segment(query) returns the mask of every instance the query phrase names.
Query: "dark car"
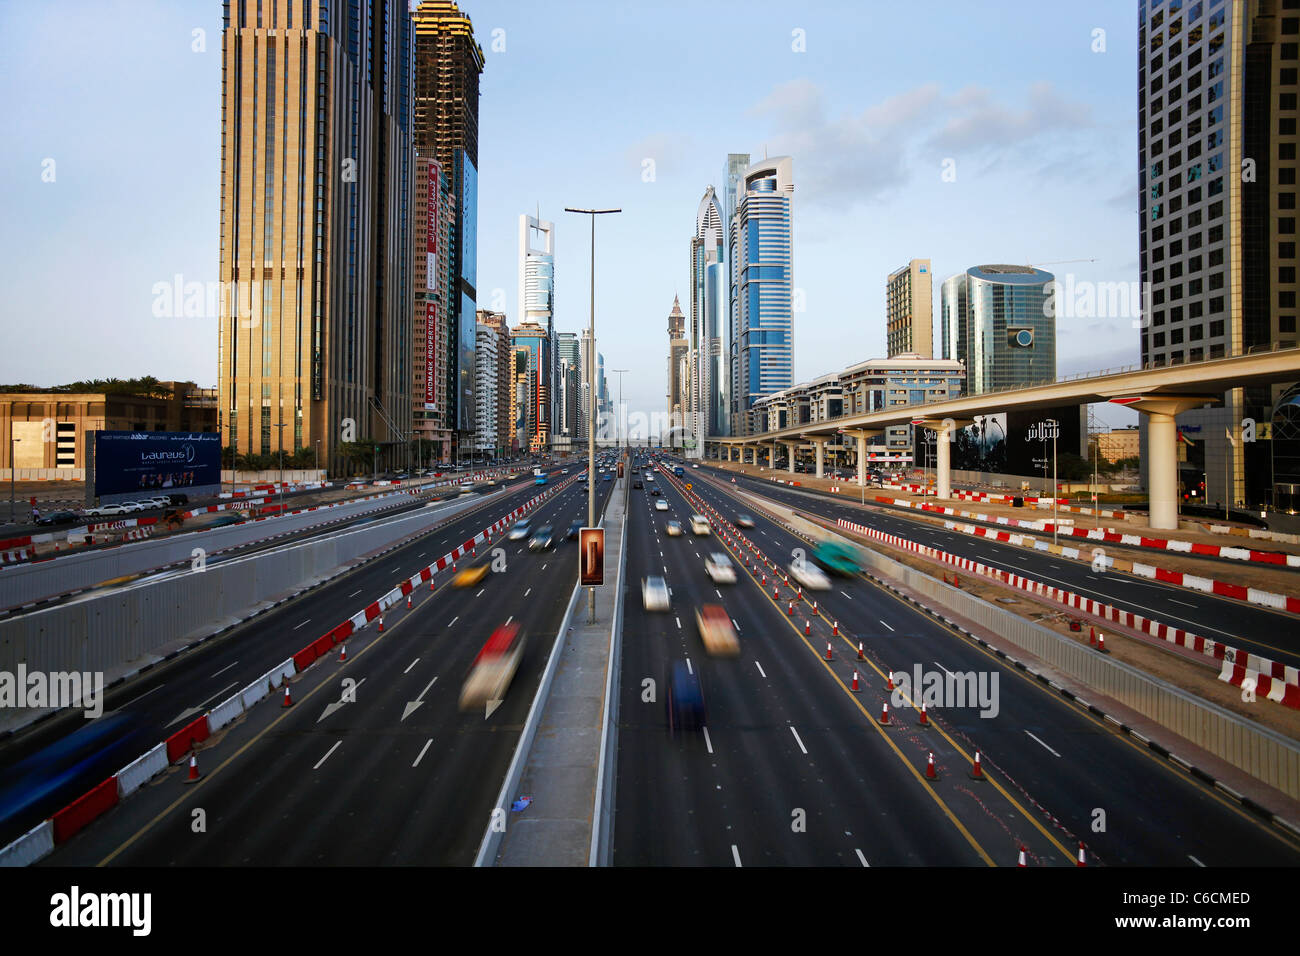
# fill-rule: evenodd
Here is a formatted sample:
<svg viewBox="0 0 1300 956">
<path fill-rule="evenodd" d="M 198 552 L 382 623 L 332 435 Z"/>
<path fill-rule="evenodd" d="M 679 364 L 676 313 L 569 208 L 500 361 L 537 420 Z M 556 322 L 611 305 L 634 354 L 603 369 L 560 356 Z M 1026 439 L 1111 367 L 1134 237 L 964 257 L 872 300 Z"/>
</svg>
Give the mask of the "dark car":
<svg viewBox="0 0 1300 956">
<path fill-rule="evenodd" d="M 189 500 L 187 495 L 182 493 L 170 493 L 165 495 L 169 500 L 172 505 L 179 505 L 188 504 Z"/>
<path fill-rule="evenodd" d="M 75 511 L 60 510 L 41 515 L 37 520 L 37 525 L 50 525 L 74 523 L 80 520 L 80 516 Z"/>
<path fill-rule="evenodd" d="M 218 517 L 208 525 L 209 529 L 242 523 L 246 520 L 242 514 L 234 513 L 230 513 Z"/>
<path fill-rule="evenodd" d="M 544 525 L 537 530 L 529 540 L 528 547 L 530 551 L 545 550 L 554 547 L 553 530 L 552 525 Z"/>
<path fill-rule="evenodd" d="M 574 520 L 568 527 L 566 534 L 566 538 L 570 540 L 576 540 L 579 536 L 579 532 L 583 526 L 583 522 L 579 520 Z"/>
<path fill-rule="evenodd" d="M 655 488 L 651 489 L 651 496 L 658 496 L 662 495 L 662 490 L 656 486 Z"/>
<path fill-rule="evenodd" d="M 706 725 L 707 711 L 703 687 L 698 673 L 685 662 L 674 662 L 668 683 L 667 706 L 669 729 L 672 734 L 687 730 L 698 730 Z"/>
<path fill-rule="evenodd" d="M 633 489 L 643 489 L 643 483 L 639 478 L 633 482 Z"/>
</svg>

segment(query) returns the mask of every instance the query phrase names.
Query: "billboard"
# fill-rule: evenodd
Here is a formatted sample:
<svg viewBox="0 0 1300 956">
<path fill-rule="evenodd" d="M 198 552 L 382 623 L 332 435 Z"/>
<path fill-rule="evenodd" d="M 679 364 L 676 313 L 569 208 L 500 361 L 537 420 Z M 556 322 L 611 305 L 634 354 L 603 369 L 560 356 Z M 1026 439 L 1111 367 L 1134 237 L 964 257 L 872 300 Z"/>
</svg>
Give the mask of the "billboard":
<svg viewBox="0 0 1300 956">
<path fill-rule="evenodd" d="M 217 493 L 221 488 L 221 435 L 217 432 L 189 433 L 185 432 L 98 431 L 95 435 L 94 470 L 94 494 L 102 499 L 129 498 L 139 495 L 178 490 L 191 494 Z"/>
<path fill-rule="evenodd" d="M 580 585 L 586 587 L 602 586 L 604 582 L 604 528 L 583 527 L 579 531 L 580 577 Z"/>
<path fill-rule="evenodd" d="M 955 432 L 950 468 L 1039 478 L 1050 472 L 1054 435 L 1057 451 L 1086 457 L 1086 406 L 1065 405 L 1038 409 L 1021 409 L 976 417 L 975 424 Z M 919 445 L 916 451 L 917 464 L 934 461 L 933 432 L 917 430 L 930 448 Z"/>
</svg>

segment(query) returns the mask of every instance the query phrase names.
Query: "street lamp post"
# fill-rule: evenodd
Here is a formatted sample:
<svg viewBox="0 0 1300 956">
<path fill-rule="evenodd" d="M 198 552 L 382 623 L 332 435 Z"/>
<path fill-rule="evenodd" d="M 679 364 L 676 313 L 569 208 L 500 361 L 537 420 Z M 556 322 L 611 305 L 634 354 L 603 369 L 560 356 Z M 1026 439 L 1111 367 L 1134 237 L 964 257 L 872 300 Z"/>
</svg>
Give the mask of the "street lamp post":
<svg viewBox="0 0 1300 956">
<path fill-rule="evenodd" d="M 591 219 L 591 249 L 589 355 L 587 359 L 588 385 L 590 401 L 588 448 L 589 455 L 588 478 L 588 527 L 595 527 L 595 481 L 596 385 L 595 370 L 596 347 L 594 309 L 594 284 L 595 264 L 594 225 L 596 216 L 602 214 L 621 213 L 621 209 L 586 209 L 565 207 L 566 212 L 589 215 Z M 588 623 L 595 623 L 595 588 L 589 588 L 588 612 Z"/>
<path fill-rule="evenodd" d="M 14 444 L 22 440 L 14 437 L 12 433 L 13 421 L 11 416 L 10 429 L 11 427 L 10 448 L 11 494 L 10 523 L 16 525 L 16 499 L 15 495 L 16 479 L 16 465 Z"/>
<path fill-rule="evenodd" d="M 273 427 L 279 429 L 279 439 L 278 443 L 279 447 L 279 506 L 277 514 L 283 514 L 283 493 L 284 489 L 283 470 L 283 429 L 287 427 L 287 423 L 275 423 Z"/>
</svg>

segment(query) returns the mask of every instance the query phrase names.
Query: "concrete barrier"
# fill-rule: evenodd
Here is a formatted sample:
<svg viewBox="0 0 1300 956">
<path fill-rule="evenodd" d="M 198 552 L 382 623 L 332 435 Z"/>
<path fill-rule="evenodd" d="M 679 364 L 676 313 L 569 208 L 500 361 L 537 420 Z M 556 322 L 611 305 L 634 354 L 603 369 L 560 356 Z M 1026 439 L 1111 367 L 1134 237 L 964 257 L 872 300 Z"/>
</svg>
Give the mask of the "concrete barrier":
<svg viewBox="0 0 1300 956">
<path fill-rule="evenodd" d="M 124 767 L 117 775 L 119 797 L 124 798 L 132 793 L 153 777 L 162 772 L 168 767 L 166 743 L 161 743 Z"/>
<path fill-rule="evenodd" d="M 0 850 L 0 867 L 22 867 L 30 865 L 52 852 L 54 847 L 53 824 L 51 820 L 47 819 Z"/>
<path fill-rule="evenodd" d="M 214 733 L 218 730 L 237 719 L 244 711 L 242 700 L 242 693 L 237 693 L 209 711 L 208 720 L 210 731 Z"/>
</svg>

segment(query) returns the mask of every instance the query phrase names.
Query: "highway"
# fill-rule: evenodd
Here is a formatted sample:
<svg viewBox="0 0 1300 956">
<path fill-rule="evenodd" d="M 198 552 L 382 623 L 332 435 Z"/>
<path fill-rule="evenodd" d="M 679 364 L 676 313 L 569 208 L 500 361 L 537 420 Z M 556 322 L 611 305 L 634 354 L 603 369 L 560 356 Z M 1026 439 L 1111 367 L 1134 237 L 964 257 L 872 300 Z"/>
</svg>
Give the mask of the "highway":
<svg viewBox="0 0 1300 956">
<path fill-rule="evenodd" d="M 93 786 L 207 709 L 234 693 L 411 575 L 541 491 L 529 477 L 502 496 L 496 494 L 471 511 L 402 546 L 156 668 L 106 694 L 105 715 L 97 721 L 86 721 L 79 712 L 50 718 L 0 747 L 0 843 L 7 842 Z M 464 600 L 464 591 L 449 588 L 450 572 L 437 576 L 437 603 Z M 547 500 L 542 513 L 560 506 Z M 574 497 L 572 489 L 559 497 L 561 501 Z M 534 584 L 530 604 L 541 591 Z M 466 615 L 465 624 L 482 622 Z M 428 602 L 428 591 L 417 595 Z"/>
<path fill-rule="evenodd" d="M 1293 615 L 1240 601 L 1209 595 L 1115 571 L 1094 572 L 1089 564 L 1028 550 L 953 531 L 880 507 L 865 507 L 848 497 L 801 489 L 702 465 L 700 470 L 725 483 L 735 476 L 737 487 L 770 497 L 781 504 L 833 520 L 843 518 L 1007 571 L 1029 577 L 1189 631 L 1292 666 L 1300 666 L 1300 630 Z"/>
<path fill-rule="evenodd" d="M 1286 832 L 1263 822 L 974 643 L 861 577 L 834 580 L 831 591 L 816 593 L 820 614 L 812 617 L 803 603 L 790 621 L 785 586 L 779 607 L 771 598 L 771 571 L 765 591 L 742 570 L 737 584 L 714 588 L 704 573 L 702 556 L 720 546 L 719 538 L 669 537 L 663 533 L 665 518 L 685 520 L 693 508 L 661 477 L 672 512 L 651 512 L 649 490 L 633 492 L 628 571 L 630 590 L 648 573 L 665 574 L 672 589 L 671 614 L 638 613 L 640 595 L 630 591 L 624 627 L 614 851 L 616 865 L 912 864 L 1015 865 L 1021 842 L 1031 865 L 1070 865 L 1081 841 L 1091 865 L 1297 865 L 1300 844 Z M 875 719 L 886 701 L 885 673 L 925 669 L 998 675 L 998 713 L 984 719 L 977 708 L 936 708 L 927 715 L 937 726 L 920 730 L 914 709 L 894 715 L 900 724 L 883 732 Z M 645 677 L 663 678 L 671 660 L 686 657 L 700 670 L 708 701 L 707 733 L 669 737 L 663 707 L 641 702 Z M 735 661 L 707 658 L 695 633 L 692 610 L 705 602 L 722 602 L 738 627 L 742 653 Z M 793 550 L 810 546 L 757 514 L 755 529 L 744 532 L 775 560 L 788 566 Z M 748 508 L 688 470 L 684 480 L 725 516 L 753 511 Z M 921 767 L 933 749 L 942 779 L 930 785 L 908 769 Z M 976 783 L 967 777 L 976 748 L 989 781 Z M 806 833 L 791 829 L 797 809 L 806 812 Z M 862 693 L 849 690 L 853 667 L 861 668 Z M 833 645 L 834 662 L 823 661 L 827 642 Z M 868 662 L 854 661 L 860 640 Z"/>
</svg>

